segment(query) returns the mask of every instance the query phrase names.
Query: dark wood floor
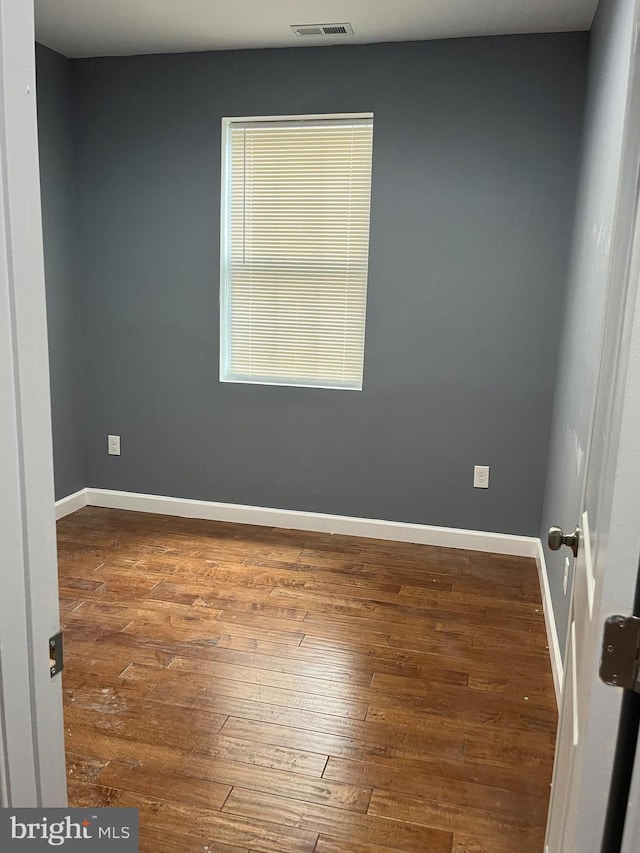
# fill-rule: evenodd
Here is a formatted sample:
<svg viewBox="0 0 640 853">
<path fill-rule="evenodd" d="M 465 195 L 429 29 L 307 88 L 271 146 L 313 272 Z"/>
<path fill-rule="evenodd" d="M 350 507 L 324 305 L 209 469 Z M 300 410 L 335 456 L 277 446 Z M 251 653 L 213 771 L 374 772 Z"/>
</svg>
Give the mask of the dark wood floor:
<svg viewBox="0 0 640 853">
<path fill-rule="evenodd" d="M 171 518 L 87 507 L 59 522 L 60 594 L 66 638 L 65 719 L 70 805 L 139 807 L 144 853 L 389 853 L 538 853 L 542 851 L 556 724 L 556 711 L 536 570 L 532 560 L 364 539 Z"/>
</svg>

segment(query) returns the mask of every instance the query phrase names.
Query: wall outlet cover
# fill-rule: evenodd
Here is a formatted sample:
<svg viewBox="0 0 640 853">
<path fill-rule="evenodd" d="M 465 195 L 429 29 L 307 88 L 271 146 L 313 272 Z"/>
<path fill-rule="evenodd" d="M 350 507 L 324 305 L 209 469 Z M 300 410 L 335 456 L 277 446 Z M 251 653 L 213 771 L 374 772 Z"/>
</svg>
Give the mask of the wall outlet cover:
<svg viewBox="0 0 640 853">
<path fill-rule="evenodd" d="M 474 477 L 473 484 L 474 488 L 489 488 L 489 466 L 476 465 L 474 468 Z"/>
<path fill-rule="evenodd" d="M 121 454 L 120 447 L 120 436 L 114 435 L 108 435 L 108 455 L 115 455 L 119 456 Z"/>
</svg>

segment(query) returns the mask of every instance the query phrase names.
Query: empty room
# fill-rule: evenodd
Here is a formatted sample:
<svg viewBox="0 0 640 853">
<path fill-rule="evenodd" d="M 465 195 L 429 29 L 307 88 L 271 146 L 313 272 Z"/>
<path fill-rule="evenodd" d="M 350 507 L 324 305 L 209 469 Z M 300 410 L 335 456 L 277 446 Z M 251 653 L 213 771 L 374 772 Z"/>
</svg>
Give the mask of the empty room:
<svg viewBox="0 0 640 853">
<path fill-rule="evenodd" d="M 640 84 L 635 45 L 640 0 L 464 0 L 209 2 L 83 0 L 0 1 L 3 255 L 0 338 L 3 342 L 3 535 L 8 553 L 0 615 L 0 791 L 4 808 L 135 809 L 140 851 L 167 853 L 632 853 L 640 840 L 640 761 L 634 760 L 639 714 L 637 575 L 640 553 L 640 336 L 637 190 L 640 171 Z"/>
</svg>

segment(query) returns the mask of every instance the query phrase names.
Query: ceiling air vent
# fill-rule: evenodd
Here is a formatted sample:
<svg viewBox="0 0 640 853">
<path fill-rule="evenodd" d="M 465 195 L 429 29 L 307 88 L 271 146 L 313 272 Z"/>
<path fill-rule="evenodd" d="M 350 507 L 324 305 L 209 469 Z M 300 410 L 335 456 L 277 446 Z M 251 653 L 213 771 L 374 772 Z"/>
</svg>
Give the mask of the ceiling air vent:
<svg viewBox="0 0 640 853">
<path fill-rule="evenodd" d="M 330 24 L 291 25 L 291 29 L 297 36 L 304 37 L 317 37 L 315 38 L 338 36 L 350 36 L 354 35 L 352 25 L 348 23 L 334 23 Z"/>
</svg>

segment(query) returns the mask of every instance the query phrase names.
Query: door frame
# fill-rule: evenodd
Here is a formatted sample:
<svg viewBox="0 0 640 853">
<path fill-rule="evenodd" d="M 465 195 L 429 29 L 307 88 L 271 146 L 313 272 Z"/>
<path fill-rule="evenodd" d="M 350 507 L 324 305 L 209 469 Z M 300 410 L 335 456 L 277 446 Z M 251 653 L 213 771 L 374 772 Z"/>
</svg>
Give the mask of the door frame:
<svg viewBox="0 0 640 853">
<path fill-rule="evenodd" d="M 635 35 L 640 24 L 640 0 L 634 0 L 631 45 L 627 75 L 626 104 L 619 170 L 615 218 L 608 261 L 608 293 L 604 319 L 599 342 L 599 366 L 593 402 L 580 509 L 580 514 L 586 507 L 590 474 L 603 485 L 593 552 L 595 599 L 591 601 L 593 633 L 582 652 L 584 661 L 578 688 L 583 701 L 577 715 L 582 719 L 580 744 L 575 755 L 559 749 L 560 739 L 556 745 L 556 759 L 569 756 L 575 764 L 568 767 L 570 793 L 559 820 L 552 811 L 562 805 L 551 796 L 547 842 L 549 853 L 587 848 L 597 838 L 601 838 L 606 825 L 608 799 L 613 769 L 622 693 L 602 684 L 598 674 L 604 619 L 612 614 L 632 615 L 640 550 L 640 453 L 636 436 L 640 419 L 640 224 L 638 209 L 640 181 L 640 64 Z M 572 687 L 565 676 L 563 701 Z M 581 549 L 592 540 L 581 532 Z M 563 768 L 554 767 L 554 785 Z"/>
<path fill-rule="evenodd" d="M 0 491 L 0 527 L 3 545 L 2 591 L 0 602 L 0 804 L 7 806 L 63 806 L 67 805 L 61 676 L 50 677 L 49 639 L 59 631 L 58 594 L 49 372 L 36 109 L 34 3 L 23 0 L 0 0 L 0 468 L 4 482 Z"/>
</svg>

